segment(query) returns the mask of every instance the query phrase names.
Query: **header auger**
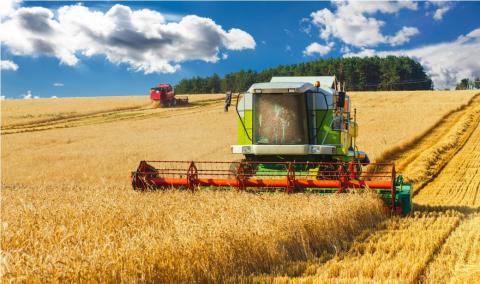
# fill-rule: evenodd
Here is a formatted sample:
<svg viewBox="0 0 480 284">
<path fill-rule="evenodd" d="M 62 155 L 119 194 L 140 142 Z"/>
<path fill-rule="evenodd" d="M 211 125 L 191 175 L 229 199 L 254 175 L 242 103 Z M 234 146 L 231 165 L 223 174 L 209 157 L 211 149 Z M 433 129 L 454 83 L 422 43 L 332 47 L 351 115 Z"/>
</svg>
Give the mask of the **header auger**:
<svg viewBox="0 0 480 284">
<path fill-rule="evenodd" d="M 370 163 L 367 155 L 356 148 L 355 140 L 359 132 L 354 113 L 351 117 L 350 99 L 337 83 L 335 77 L 273 77 L 271 82 L 254 84 L 247 92 L 238 96 L 236 106 L 237 116 L 238 144 L 231 147 L 234 154 L 243 154 L 244 158 L 236 162 L 186 161 L 142 161 L 136 171 L 132 172 L 132 185 L 134 189 L 139 190 L 180 188 L 195 191 L 203 188 L 224 190 L 233 189 L 251 192 L 280 191 L 289 193 L 306 192 L 323 194 L 370 190 L 375 191 L 394 212 L 408 214 L 411 210 L 411 185 L 403 182 L 402 176 L 397 175 L 394 164 Z"/>
</svg>

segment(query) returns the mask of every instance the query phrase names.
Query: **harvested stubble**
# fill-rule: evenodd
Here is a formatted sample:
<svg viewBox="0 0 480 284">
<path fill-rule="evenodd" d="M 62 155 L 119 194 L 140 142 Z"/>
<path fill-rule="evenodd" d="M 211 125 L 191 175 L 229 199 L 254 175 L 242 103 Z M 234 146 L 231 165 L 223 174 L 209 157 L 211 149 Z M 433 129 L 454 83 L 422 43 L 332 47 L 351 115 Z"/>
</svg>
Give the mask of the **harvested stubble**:
<svg viewBox="0 0 480 284">
<path fill-rule="evenodd" d="M 339 255 L 324 265 L 312 265 L 306 272 L 313 275 L 298 279 L 291 279 L 301 283 L 322 283 L 342 280 L 346 282 L 401 283 L 413 283 L 417 281 L 420 274 L 441 245 L 460 222 L 462 214 L 452 211 L 432 212 L 416 213 L 413 217 L 405 218 L 395 218 L 387 220 L 365 241 L 354 242 L 351 249 L 348 253 Z"/>
<path fill-rule="evenodd" d="M 275 273 L 275 268 L 289 261 L 308 260 L 345 247 L 355 236 L 385 219 L 384 209 L 380 200 L 372 194 L 355 194 L 328 196 L 271 194 L 263 195 L 223 191 L 219 192 L 208 191 L 195 193 L 174 191 L 164 192 L 138 193 L 124 189 L 74 188 L 17 188 L 4 189 L 3 224 L 4 228 L 2 243 L 7 265 L 4 269 L 4 279 L 31 282 L 58 281 L 75 282 L 81 281 L 118 282 L 144 281 L 175 282 L 221 282 L 260 273 Z"/>
<path fill-rule="evenodd" d="M 472 214 L 472 215 L 463 222 L 447 240 L 435 259 L 431 262 L 426 271 L 424 281 L 428 283 L 478 283 L 480 276 L 480 214 Z"/>
<path fill-rule="evenodd" d="M 305 271 L 303 278 L 278 278 L 276 282 L 315 283 L 416 283 L 420 282 L 433 283 L 477 283 L 480 276 L 480 250 L 477 236 L 480 219 L 478 213 L 480 206 L 479 200 L 480 186 L 478 175 L 479 166 L 480 132 L 479 126 L 480 101 L 475 99 L 472 104 L 461 112 L 453 123 L 447 122 L 448 128 L 441 135 L 427 136 L 427 140 L 415 145 L 418 149 L 414 151 L 407 150 L 414 158 L 407 155 L 401 157 L 411 162 L 405 168 L 407 174 L 420 184 L 433 178 L 414 198 L 416 212 L 411 216 L 404 218 L 392 218 L 375 228 L 367 239 L 358 239 L 353 243 L 349 252 L 340 254 L 326 263 L 312 263 Z"/>
</svg>

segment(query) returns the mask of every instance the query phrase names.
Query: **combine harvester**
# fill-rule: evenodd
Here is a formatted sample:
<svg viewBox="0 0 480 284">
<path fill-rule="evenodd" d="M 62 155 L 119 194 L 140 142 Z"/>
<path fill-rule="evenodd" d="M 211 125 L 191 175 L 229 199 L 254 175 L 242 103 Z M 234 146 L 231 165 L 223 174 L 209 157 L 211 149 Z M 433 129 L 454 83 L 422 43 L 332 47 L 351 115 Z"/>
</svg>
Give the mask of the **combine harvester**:
<svg viewBox="0 0 480 284">
<path fill-rule="evenodd" d="M 375 190 L 393 212 L 407 215 L 411 210 L 411 184 L 404 183 L 401 175 L 397 175 L 394 164 L 370 163 L 367 155 L 356 148 L 355 139 L 358 134 L 358 126 L 356 122 L 356 111 L 351 112 L 350 97 L 342 90 L 334 77 L 273 77 L 270 82 L 253 84 L 247 92 L 238 96 L 236 102 L 238 137 L 238 145 L 231 145 L 232 153 L 245 155 L 243 159 L 237 162 L 175 161 L 142 161 L 136 171 L 132 172 L 132 185 L 135 190 L 145 190 L 159 188 L 181 188 L 195 190 L 202 188 L 236 189 L 244 191 L 258 192 L 269 191 L 284 191 L 288 193 L 309 192 L 322 194 L 361 191 L 366 189 Z"/>
<path fill-rule="evenodd" d="M 152 102 L 160 103 L 163 107 L 172 107 L 178 105 L 184 105 L 188 104 L 188 98 L 184 99 L 176 98 L 176 94 L 174 88 L 169 84 L 160 84 L 156 87 L 154 87 L 150 89 L 150 98 Z"/>
</svg>

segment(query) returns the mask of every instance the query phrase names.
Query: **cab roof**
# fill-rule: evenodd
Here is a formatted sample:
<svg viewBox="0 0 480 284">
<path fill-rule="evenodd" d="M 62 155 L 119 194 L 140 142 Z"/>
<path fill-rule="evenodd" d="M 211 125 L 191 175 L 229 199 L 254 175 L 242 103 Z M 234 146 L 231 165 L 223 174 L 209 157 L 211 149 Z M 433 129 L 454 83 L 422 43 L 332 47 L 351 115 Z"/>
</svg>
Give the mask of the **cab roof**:
<svg viewBox="0 0 480 284">
<path fill-rule="evenodd" d="M 304 93 L 310 90 L 315 92 L 316 88 L 310 83 L 298 82 L 266 82 L 264 83 L 256 83 L 251 86 L 248 91 L 250 93 Z"/>
<path fill-rule="evenodd" d="M 337 84 L 337 80 L 335 75 L 333 76 L 282 76 L 272 77 L 270 82 L 301 82 L 306 83 L 315 84 L 316 80 L 320 82 L 320 87 L 325 87 L 329 88 L 336 89 Z"/>
</svg>

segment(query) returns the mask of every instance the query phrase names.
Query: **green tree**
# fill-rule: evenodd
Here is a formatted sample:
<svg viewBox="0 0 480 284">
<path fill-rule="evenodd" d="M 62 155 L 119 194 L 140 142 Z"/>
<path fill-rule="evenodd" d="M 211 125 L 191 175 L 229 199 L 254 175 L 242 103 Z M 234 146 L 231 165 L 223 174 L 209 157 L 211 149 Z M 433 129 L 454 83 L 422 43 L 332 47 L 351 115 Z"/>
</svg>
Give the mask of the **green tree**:
<svg viewBox="0 0 480 284">
<path fill-rule="evenodd" d="M 469 88 L 469 86 L 470 82 L 468 78 L 463 78 L 465 79 L 461 79 L 461 80 L 456 86 L 456 90 L 465 90 Z"/>
<path fill-rule="evenodd" d="M 237 72 L 226 74 L 223 79 L 216 74 L 206 77 L 196 77 L 181 80 L 176 87 L 178 92 L 187 93 L 215 93 L 228 91 L 239 92 L 246 91 L 252 83 L 269 81 L 272 76 L 317 76 L 336 75 L 339 81 L 345 83 L 347 90 L 363 91 L 366 90 L 424 90 L 433 89 L 433 84 L 431 79 L 426 73 L 422 65 L 418 62 L 410 58 L 393 56 L 381 57 L 374 56 L 361 58 L 357 57 L 345 58 L 333 58 L 323 59 L 290 65 L 280 65 L 274 68 L 268 68 L 259 72 L 252 70 L 241 70 Z"/>
</svg>

